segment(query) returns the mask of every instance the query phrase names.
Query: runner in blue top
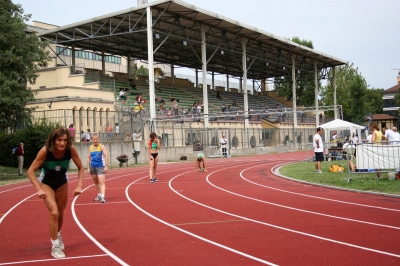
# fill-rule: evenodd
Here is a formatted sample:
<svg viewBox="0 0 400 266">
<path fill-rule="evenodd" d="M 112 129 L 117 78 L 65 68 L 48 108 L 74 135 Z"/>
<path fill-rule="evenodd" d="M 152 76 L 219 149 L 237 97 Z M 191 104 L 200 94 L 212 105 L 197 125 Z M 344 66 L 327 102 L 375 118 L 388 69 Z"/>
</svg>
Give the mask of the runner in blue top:
<svg viewBox="0 0 400 266">
<path fill-rule="evenodd" d="M 105 174 L 108 170 L 108 155 L 105 146 L 99 143 L 99 137 L 97 133 L 92 133 L 92 143 L 94 144 L 89 147 L 89 152 L 87 162 L 87 171 L 91 174 L 98 194 L 94 201 L 99 201 L 102 203 L 106 203 L 105 196 Z"/>
<path fill-rule="evenodd" d="M 37 190 L 38 197 L 43 199 L 50 216 L 48 224 L 51 237 L 52 247 L 51 255 L 55 258 L 60 259 L 65 257 L 64 251 L 64 245 L 60 234 L 63 223 L 64 212 L 68 199 L 68 182 L 67 171 L 69 164 L 71 158 L 79 170 L 77 186 L 74 190 L 73 196 L 81 195 L 84 175 L 84 169 L 77 150 L 72 144 L 69 129 L 62 127 L 57 127 L 51 132 L 46 141 L 45 145 L 38 153 L 35 159 L 31 165 L 27 173 L 31 182 Z M 35 171 L 42 167 L 42 171 L 38 179 L 36 178 Z"/>
<path fill-rule="evenodd" d="M 196 170 L 200 172 L 207 172 L 206 167 L 205 158 L 204 154 L 200 153 L 197 155 L 196 162 Z M 201 168 L 201 162 L 203 162 L 203 168 Z"/>
</svg>

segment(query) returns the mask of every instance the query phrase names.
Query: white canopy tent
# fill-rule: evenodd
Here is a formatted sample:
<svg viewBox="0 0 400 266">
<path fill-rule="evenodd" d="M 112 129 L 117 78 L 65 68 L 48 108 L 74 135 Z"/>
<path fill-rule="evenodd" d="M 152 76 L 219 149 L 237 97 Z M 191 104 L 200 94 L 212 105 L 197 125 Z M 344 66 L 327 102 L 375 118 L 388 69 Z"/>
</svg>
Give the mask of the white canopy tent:
<svg viewBox="0 0 400 266">
<path fill-rule="evenodd" d="M 354 124 L 350 122 L 339 119 L 336 119 L 332 121 L 321 125 L 319 126 L 324 129 L 325 133 L 325 139 L 328 143 L 329 141 L 330 131 L 346 130 L 350 130 L 351 134 L 354 133 L 361 137 L 361 130 L 365 129 L 365 126 Z M 366 129 L 366 134 L 367 136 L 368 132 Z"/>
</svg>

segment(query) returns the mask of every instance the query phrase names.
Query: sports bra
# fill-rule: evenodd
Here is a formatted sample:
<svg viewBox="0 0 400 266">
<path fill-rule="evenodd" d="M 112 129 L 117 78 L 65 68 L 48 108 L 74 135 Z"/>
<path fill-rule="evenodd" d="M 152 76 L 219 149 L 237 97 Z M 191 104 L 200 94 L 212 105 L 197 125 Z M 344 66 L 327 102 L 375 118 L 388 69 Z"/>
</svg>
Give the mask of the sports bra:
<svg viewBox="0 0 400 266">
<path fill-rule="evenodd" d="M 158 147 L 156 142 L 154 140 L 152 143 L 152 149 L 157 149 Z"/>
</svg>

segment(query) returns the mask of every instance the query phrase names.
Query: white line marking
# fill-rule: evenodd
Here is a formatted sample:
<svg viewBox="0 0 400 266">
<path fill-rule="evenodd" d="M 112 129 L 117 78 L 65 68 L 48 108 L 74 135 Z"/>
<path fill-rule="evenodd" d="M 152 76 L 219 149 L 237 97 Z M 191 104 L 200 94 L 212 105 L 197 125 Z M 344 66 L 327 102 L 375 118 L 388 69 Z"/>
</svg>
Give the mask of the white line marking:
<svg viewBox="0 0 400 266">
<path fill-rule="evenodd" d="M 125 193 L 128 200 L 139 210 L 150 217 L 166 225 L 191 236 L 206 242 L 217 246 L 227 250 L 243 256 L 254 260 L 268 265 L 277 265 L 270 262 L 261 259 L 250 255 L 239 251 L 218 243 L 202 237 L 180 228 L 169 223 L 154 216 L 138 206 L 137 204 L 133 202 L 129 196 L 128 191 L 129 187 L 137 181 L 134 181 L 127 187 Z M 192 172 L 193 171 L 189 171 L 180 174 L 176 176 L 169 181 L 169 187 L 174 191 L 171 187 L 171 182 L 175 177 L 188 173 Z M 179 195 L 181 194 L 176 193 Z"/>
<path fill-rule="evenodd" d="M 21 264 L 26 263 L 43 262 L 53 261 L 68 260 L 74 259 L 89 258 L 100 257 L 109 256 L 105 254 L 99 254 L 101 255 L 96 255 L 82 256 L 72 257 L 68 257 L 61 259 L 50 259 L 38 260 L 24 261 L 14 262 L 4 263 L 0 263 L 0 265 L 6 265 Z"/>
<path fill-rule="evenodd" d="M 19 186 L 21 187 L 16 187 L 11 189 L 5 190 L 0 192 L 0 194 L 11 191 L 22 188 L 30 186 L 32 186 L 32 184 L 27 184 L 29 185 Z"/>
<path fill-rule="evenodd" d="M 400 230 L 400 227 L 393 226 L 381 224 L 359 220 L 348 218 L 337 216 L 322 213 L 301 209 L 297 208 L 279 204 L 262 200 L 242 195 L 225 189 L 217 186 L 209 181 L 209 179 L 207 176 L 207 182 L 212 186 L 227 193 L 241 197 L 251 200 L 267 204 L 279 207 L 297 211 L 327 217 L 342 220 L 354 222 L 371 225 L 388 228 L 393 229 Z M 241 178 L 251 183 L 262 187 L 267 187 L 265 186 L 246 179 L 242 174 L 243 174 L 243 172 L 251 168 L 257 167 L 259 166 L 255 166 L 244 169 L 240 173 Z M 217 172 L 221 170 L 218 170 L 214 172 Z"/>
<path fill-rule="evenodd" d="M 2 222 L 9 213 L 11 213 L 11 211 L 12 211 L 18 206 L 28 199 L 38 194 L 36 194 L 36 193 L 22 200 L 11 208 L 2 216 L 0 220 L 0 225 Z"/>
<path fill-rule="evenodd" d="M 74 204 L 77 206 L 90 205 L 94 205 L 105 206 L 106 204 L 103 204 L 99 202 L 95 203 L 97 202 L 92 202 L 94 203 L 86 203 Z M 123 201 L 125 202 L 107 202 L 107 205 L 110 204 L 125 204 L 130 202 L 126 201 Z"/>
<path fill-rule="evenodd" d="M 278 229 L 314 238 L 330 242 L 347 246 L 364 250 L 382 254 L 386 255 L 400 258 L 400 255 L 383 251 L 378 250 L 352 244 L 323 237 L 303 232 L 283 227 L 267 223 L 252 219 L 242 216 L 227 212 L 221 210 L 201 203 L 193 200 L 181 194 L 174 190 L 170 184 L 170 189 L 178 195 L 194 203 L 209 209 L 238 218 L 264 225 Z M 229 168 L 224 168 L 213 172 L 207 175 L 207 179 L 212 174 L 216 172 L 224 170 Z M 171 178 L 170 183 L 176 178 L 181 175 L 177 175 L 172 180 Z"/>
<path fill-rule="evenodd" d="M 264 187 L 279 191 L 292 194 L 308 197 L 324 200 L 329 201 L 335 202 L 352 205 L 360 206 L 385 210 L 397 212 L 400 212 L 400 210 L 399 209 L 395 209 L 382 207 L 377 206 L 369 205 L 362 204 L 337 200 L 315 196 L 300 193 L 284 190 L 275 188 L 267 186 Z M 272 171 L 274 168 L 281 166 L 286 164 L 282 164 L 271 168 L 271 173 L 275 175 L 278 175 Z"/>
</svg>

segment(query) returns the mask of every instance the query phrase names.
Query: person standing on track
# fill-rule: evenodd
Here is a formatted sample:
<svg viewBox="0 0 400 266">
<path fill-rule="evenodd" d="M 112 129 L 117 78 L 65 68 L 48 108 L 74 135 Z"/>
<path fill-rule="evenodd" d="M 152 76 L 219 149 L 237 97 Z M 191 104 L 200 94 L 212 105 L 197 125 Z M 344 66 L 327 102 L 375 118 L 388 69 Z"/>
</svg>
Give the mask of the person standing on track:
<svg viewBox="0 0 400 266">
<path fill-rule="evenodd" d="M 207 172 L 206 167 L 205 159 L 205 155 L 201 153 L 200 152 L 197 156 L 196 161 L 196 171 L 201 172 Z M 201 161 L 203 164 L 203 170 L 201 167 Z"/>
<path fill-rule="evenodd" d="M 102 203 L 106 203 L 105 196 L 105 175 L 108 170 L 108 155 L 105 146 L 99 143 L 99 137 L 97 133 L 93 133 L 92 138 L 92 144 L 89 148 L 89 152 L 87 161 L 87 165 L 88 173 L 91 174 L 98 194 L 94 201 L 99 201 Z"/>
<path fill-rule="evenodd" d="M 158 182 L 157 178 L 155 177 L 156 173 L 156 170 L 158 162 L 158 151 L 159 151 L 161 147 L 161 143 L 159 139 L 157 139 L 157 137 L 156 133 L 152 132 L 150 135 L 150 139 L 148 145 L 148 151 L 150 166 L 149 172 L 150 178 L 150 183 L 157 182 Z"/>
<path fill-rule="evenodd" d="M 320 127 L 317 128 L 317 132 L 314 136 L 313 140 L 313 144 L 315 155 L 316 160 L 315 163 L 316 172 L 318 173 L 322 173 L 321 167 L 321 163 L 324 159 L 323 152 L 323 143 L 321 135 L 323 131 L 324 130 Z"/>
<path fill-rule="evenodd" d="M 72 144 L 70 134 L 67 128 L 61 127 L 55 127 L 47 138 L 45 145 L 38 153 L 30 167 L 27 174 L 31 182 L 37 190 L 39 198 L 43 199 L 50 215 L 49 222 L 49 229 L 51 237 L 52 248 L 51 255 L 57 259 L 65 258 L 64 249 L 64 244 L 60 235 L 64 216 L 64 212 L 68 199 L 68 183 L 67 170 L 71 159 L 73 160 L 78 169 L 78 183 L 73 192 L 73 196 L 77 196 L 82 193 L 82 189 L 84 174 L 84 169 L 77 150 Z M 34 172 L 40 168 L 43 168 L 40 175 L 37 179 Z"/>
</svg>

